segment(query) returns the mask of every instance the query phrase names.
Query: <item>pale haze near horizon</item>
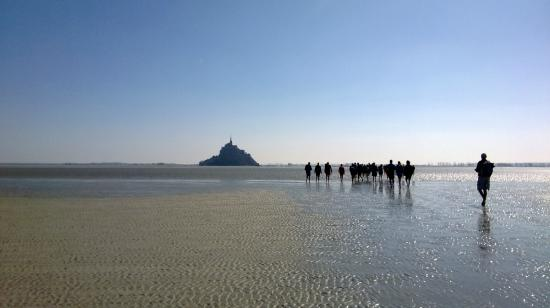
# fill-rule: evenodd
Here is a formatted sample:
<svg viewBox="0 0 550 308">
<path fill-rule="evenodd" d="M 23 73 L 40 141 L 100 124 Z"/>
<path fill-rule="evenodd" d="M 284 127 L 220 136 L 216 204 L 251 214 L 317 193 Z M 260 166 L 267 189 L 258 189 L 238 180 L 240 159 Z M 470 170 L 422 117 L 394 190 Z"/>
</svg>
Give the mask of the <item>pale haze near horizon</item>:
<svg viewBox="0 0 550 308">
<path fill-rule="evenodd" d="M 232 134 L 234 143 L 249 152 L 260 163 L 332 162 L 410 160 L 417 163 L 442 162 L 469 162 L 478 160 L 480 152 L 488 152 L 489 159 L 500 162 L 550 162 L 550 1 L 266 1 L 196 2 L 84 1 L 66 2 L 44 1 L 1 1 L 0 12 L 0 162 L 155 162 L 196 163 L 217 153 Z"/>
</svg>

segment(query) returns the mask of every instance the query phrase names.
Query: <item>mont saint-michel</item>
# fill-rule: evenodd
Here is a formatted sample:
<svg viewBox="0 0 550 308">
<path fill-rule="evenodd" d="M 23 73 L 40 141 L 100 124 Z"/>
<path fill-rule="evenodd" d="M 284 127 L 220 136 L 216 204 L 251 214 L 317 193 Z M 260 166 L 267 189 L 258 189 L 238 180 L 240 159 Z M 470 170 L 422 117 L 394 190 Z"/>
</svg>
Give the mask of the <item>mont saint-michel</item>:
<svg viewBox="0 0 550 308">
<path fill-rule="evenodd" d="M 230 141 L 221 148 L 219 154 L 212 157 L 199 163 L 200 166 L 259 166 L 259 164 L 254 160 L 250 154 L 234 145 L 230 137 Z"/>
</svg>

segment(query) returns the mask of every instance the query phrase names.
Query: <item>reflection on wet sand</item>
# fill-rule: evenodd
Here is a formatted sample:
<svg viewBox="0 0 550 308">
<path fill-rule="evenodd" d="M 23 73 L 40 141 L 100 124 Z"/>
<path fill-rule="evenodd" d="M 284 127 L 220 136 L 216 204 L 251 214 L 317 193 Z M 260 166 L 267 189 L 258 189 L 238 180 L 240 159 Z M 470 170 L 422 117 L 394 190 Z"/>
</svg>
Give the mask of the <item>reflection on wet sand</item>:
<svg viewBox="0 0 550 308">
<path fill-rule="evenodd" d="M 487 208 L 483 208 L 478 219 L 478 228 L 479 236 L 477 244 L 479 248 L 479 253 L 480 257 L 478 260 L 477 269 L 481 272 L 490 273 L 495 270 L 496 262 L 496 250 L 497 244 L 491 233 L 491 218 L 489 214 L 489 210 Z"/>
<path fill-rule="evenodd" d="M 478 245 L 481 250 L 491 252 L 494 248 L 495 241 L 491 236 L 491 219 L 488 212 L 488 208 L 483 208 L 478 220 L 478 226 L 479 236 Z"/>
<path fill-rule="evenodd" d="M 413 200 L 410 187 L 403 185 L 392 185 L 387 182 L 379 181 L 381 182 L 360 182 L 351 184 L 349 192 L 356 193 L 370 192 L 373 195 L 379 195 L 386 196 L 392 203 L 409 205 L 413 205 Z M 340 193 L 345 193 L 345 188 L 344 183 L 340 183 L 339 190 Z M 327 185 L 327 190 L 331 190 L 328 187 Z M 397 198 L 396 195 L 396 189 L 397 191 Z"/>
<path fill-rule="evenodd" d="M 386 186 L 387 193 L 388 191 L 388 196 L 390 200 L 394 200 L 395 198 L 395 192 L 394 187 L 395 186 L 387 184 L 389 185 Z"/>
<path fill-rule="evenodd" d="M 409 205 L 413 205 L 413 201 L 411 193 L 410 187 L 407 186 L 405 196 L 405 204 Z"/>
</svg>

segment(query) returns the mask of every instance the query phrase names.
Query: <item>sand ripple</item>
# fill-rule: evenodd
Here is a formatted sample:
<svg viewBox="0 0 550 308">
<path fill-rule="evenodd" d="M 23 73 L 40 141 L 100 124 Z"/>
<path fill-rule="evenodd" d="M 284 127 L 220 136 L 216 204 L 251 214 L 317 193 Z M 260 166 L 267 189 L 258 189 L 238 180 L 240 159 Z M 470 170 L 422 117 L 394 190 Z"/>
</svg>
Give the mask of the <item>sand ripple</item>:
<svg viewBox="0 0 550 308">
<path fill-rule="evenodd" d="M 314 238 L 308 244 L 303 242 L 304 234 L 310 233 L 306 219 L 284 193 L 254 191 L 248 192 L 215 193 L 155 198 L 96 198 L 74 199 L 0 198 L 0 262 L 0 306 L 218 306 L 265 306 L 367 305 L 365 298 L 357 298 L 354 288 L 363 287 L 352 277 L 340 277 L 308 269 L 306 248 L 312 245 Z"/>
</svg>

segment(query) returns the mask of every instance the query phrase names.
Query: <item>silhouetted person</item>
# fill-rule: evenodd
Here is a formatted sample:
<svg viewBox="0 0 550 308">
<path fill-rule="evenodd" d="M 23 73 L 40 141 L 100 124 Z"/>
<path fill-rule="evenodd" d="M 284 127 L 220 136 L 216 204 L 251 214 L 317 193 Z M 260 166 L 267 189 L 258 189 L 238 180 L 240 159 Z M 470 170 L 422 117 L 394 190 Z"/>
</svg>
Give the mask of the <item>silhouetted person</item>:
<svg viewBox="0 0 550 308">
<path fill-rule="evenodd" d="M 477 187 L 478 191 L 482 197 L 482 201 L 481 206 L 485 206 L 487 195 L 487 193 L 490 188 L 490 178 L 493 172 L 494 164 L 487 160 L 487 156 L 484 152 L 481 155 L 481 160 L 477 164 L 475 171 L 478 173 L 478 178 Z"/>
<path fill-rule="evenodd" d="M 378 173 L 379 179 L 382 183 L 384 171 L 384 168 L 382 164 L 381 163 L 378 167 Z"/>
<path fill-rule="evenodd" d="M 357 173 L 356 164 L 354 163 L 352 163 L 349 168 L 350 173 L 352 178 L 352 184 L 354 183 Z"/>
<path fill-rule="evenodd" d="M 394 184 L 394 180 L 395 174 L 396 166 L 394 165 L 392 160 L 389 161 L 391 162 L 387 165 L 386 166 L 386 174 L 388 177 L 391 186 L 392 185 Z"/>
<path fill-rule="evenodd" d="M 340 177 L 342 183 L 343 179 L 345 173 L 345 169 L 343 165 L 344 164 L 341 164 L 338 170 Z"/>
<path fill-rule="evenodd" d="M 306 182 L 310 182 L 310 178 L 312 169 L 312 167 L 310 163 L 309 161 L 305 167 L 306 177 Z"/>
<path fill-rule="evenodd" d="M 401 185 L 401 179 L 403 175 L 404 171 L 404 168 L 400 161 L 398 161 L 398 164 L 396 166 L 395 171 L 398 178 L 398 183 L 400 187 Z"/>
<path fill-rule="evenodd" d="M 410 182 L 415 170 L 415 166 L 411 165 L 409 160 L 407 160 L 403 172 L 405 176 L 405 180 L 408 187 L 410 184 Z"/>
<path fill-rule="evenodd" d="M 321 167 L 318 162 L 317 165 L 315 167 L 314 171 L 316 175 L 316 182 L 318 182 L 320 177 L 321 171 Z"/>
<path fill-rule="evenodd" d="M 368 166 L 367 164 L 361 164 L 361 166 L 362 174 L 364 175 L 364 179 L 368 182 L 369 175 Z"/>
<path fill-rule="evenodd" d="M 374 161 L 370 166 L 370 171 L 372 175 L 373 179 L 373 182 L 376 182 L 377 173 L 378 173 L 377 167 Z"/>
<path fill-rule="evenodd" d="M 330 162 L 327 162 L 324 167 L 324 171 L 326 178 L 327 183 L 330 179 L 330 176 L 332 172 L 332 168 L 330 164 L 328 163 Z"/>
</svg>

